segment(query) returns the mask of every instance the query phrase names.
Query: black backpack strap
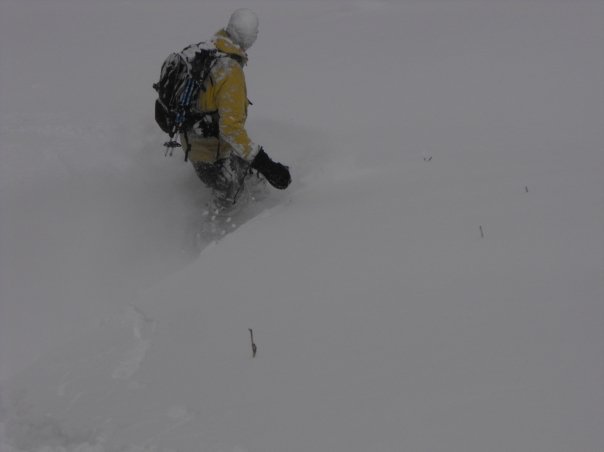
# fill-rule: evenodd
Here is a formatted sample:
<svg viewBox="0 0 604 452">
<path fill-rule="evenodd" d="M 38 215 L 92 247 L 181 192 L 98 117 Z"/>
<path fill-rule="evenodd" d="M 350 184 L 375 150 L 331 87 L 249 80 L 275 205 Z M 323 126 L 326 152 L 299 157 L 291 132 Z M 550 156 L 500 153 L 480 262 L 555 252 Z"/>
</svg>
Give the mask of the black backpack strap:
<svg viewBox="0 0 604 452">
<path fill-rule="evenodd" d="M 188 160 L 188 155 L 191 149 L 191 144 L 188 138 L 188 134 L 186 128 L 183 132 L 184 140 L 186 143 L 186 147 L 184 151 L 185 153 L 184 161 L 187 162 Z"/>
</svg>

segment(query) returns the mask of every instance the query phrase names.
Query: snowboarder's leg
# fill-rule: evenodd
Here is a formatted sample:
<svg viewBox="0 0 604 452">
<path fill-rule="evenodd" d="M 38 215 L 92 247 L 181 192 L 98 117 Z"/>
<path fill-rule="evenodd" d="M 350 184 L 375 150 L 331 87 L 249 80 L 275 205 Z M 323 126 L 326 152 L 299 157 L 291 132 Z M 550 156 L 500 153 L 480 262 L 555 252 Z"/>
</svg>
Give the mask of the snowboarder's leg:
<svg viewBox="0 0 604 452">
<path fill-rule="evenodd" d="M 212 202 L 214 207 L 221 212 L 231 210 L 239 203 L 243 201 L 242 196 L 244 193 L 244 181 L 249 169 L 249 164 L 235 155 L 229 158 L 220 160 L 214 163 L 210 163 L 194 162 L 193 165 L 198 176 L 207 187 L 211 188 L 213 198 Z"/>
<path fill-rule="evenodd" d="M 210 188 L 215 188 L 217 179 L 220 172 L 220 166 L 216 163 L 210 163 L 195 161 L 192 162 L 192 164 L 197 175 L 204 184 L 205 185 Z"/>
</svg>

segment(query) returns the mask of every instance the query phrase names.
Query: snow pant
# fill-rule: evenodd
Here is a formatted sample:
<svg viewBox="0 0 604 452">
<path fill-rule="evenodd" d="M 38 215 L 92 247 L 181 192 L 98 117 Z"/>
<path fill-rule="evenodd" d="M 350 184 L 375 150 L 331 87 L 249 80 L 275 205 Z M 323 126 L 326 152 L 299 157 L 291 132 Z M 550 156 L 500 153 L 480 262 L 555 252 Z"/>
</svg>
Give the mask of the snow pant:
<svg viewBox="0 0 604 452">
<path fill-rule="evenodd" d="M 196 173 L 203 183 L 212 190 L 213 200 L 216 207 L 220 209 L 228 209 L 235 205 L 243 191 L 245 178 L 249 171 L 249 163 L 238 157 L 231 155 L 229 158 L 221 159 L 213 163 L 195 161 L 191 161 Z"/>
</svg>

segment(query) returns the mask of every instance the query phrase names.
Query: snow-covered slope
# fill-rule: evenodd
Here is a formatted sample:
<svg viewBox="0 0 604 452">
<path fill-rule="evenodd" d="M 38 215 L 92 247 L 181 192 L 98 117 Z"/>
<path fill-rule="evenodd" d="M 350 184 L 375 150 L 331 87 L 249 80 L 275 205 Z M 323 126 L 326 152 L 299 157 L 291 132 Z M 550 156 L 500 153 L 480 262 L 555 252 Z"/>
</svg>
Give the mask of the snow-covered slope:
<svg viewBox="0 0 604 452">
<path fill-rule="evenodd" d="M 198 250 L 193 247 L 207 194 L 180 156 L 165 159 L 152 117 L 152 85 L 166 53 L 211 35 L 228 17 L 237 2 L 151 1 L 4 1 L 0 6 L 0 375 L 2 379 L 1 452 L 370 451 L 599 451 L 603 445 L 604 245 L 603 75 L 604 8 L 599 1 L 249 1 L 261 19 L 261 33 L 247 70 L 251 100 L 250 132 L 273 156 L 291 165 L 296 179 L 291 188 L 264 201 L 266 209 L 221 239 Z M 249 329 L 253 330 L 258 353 L 253 359 Z"/>
</svg>

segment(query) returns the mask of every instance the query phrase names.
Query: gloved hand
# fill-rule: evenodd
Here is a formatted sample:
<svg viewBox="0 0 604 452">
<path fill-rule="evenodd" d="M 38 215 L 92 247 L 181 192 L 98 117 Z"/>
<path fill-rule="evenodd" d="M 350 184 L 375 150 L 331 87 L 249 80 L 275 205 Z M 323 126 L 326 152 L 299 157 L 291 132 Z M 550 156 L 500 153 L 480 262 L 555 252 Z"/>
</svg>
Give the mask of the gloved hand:
<svg viewBox="0 0 604 452">
<path fill-rule="evenodd" d="M 291 176 L 288 167 L 280 163 L 271 160 L 262 147 L 261 147 L 257 155 L 251 163 L 251 167 L 261 173 L 273 187 L 282 190 L 287 188 L 291 182 Z"/>
</svg>

